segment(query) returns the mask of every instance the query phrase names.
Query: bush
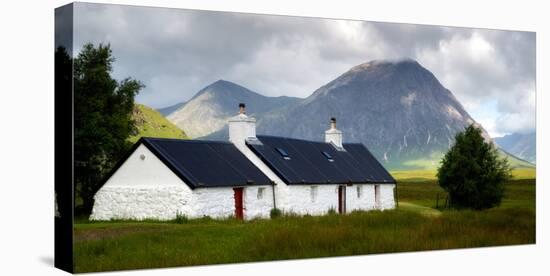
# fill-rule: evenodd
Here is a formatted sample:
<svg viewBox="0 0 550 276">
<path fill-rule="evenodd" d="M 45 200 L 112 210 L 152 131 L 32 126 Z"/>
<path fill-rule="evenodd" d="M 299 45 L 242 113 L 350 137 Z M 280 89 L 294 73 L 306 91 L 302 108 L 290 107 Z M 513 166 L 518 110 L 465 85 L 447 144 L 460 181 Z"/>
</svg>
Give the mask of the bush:
<svg viewBox="0 0 550 276">
<path fill-rule="evenodd" d="M 327 214 L 330 215 L 335 215 L 336 213 L 336 211 L 334 207 L 330 207 L 332 208 L 329 208 Z"/>
<path fill-rule="evenodd" d="M 456 208 L 470 208 L 479 210 L 494 207 L 500 205 L 504 192 L 504 183 L 511 178 L 511 171 L 507 159 L 500 159 L 497 150 L 493 144 L 485 142 L 480 129 L 470 124 L 463 132 L 458 133 L 455 137 L 455 143 L 445 155 L 438 170 L 437 175 L 439 184 L 449 195 L 449 206 Z"/>
<path fill-rule="evenodd" d="M 188 222 L 189 220 L 187 216 L 182 213 L 178 211 L 176 214 L 176 218 L 174 219 L 174 223 L 180 224 L 184 224 Z"/>
<path fill-rule="evenodd" d="M 280 209 L 276 208 L 272 208 L 270 212 L 270 218 L 272 218 L 272 219 L 280 217 L 282 215 L 282 211 Z"/>
</svg>

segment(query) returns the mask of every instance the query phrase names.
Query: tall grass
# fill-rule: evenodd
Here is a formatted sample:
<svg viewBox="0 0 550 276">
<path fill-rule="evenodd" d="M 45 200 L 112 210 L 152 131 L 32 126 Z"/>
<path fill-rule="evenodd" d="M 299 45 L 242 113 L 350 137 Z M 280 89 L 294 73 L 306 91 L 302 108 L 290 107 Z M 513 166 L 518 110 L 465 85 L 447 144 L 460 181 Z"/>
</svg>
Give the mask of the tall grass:
<svg viewBox="0 0 550 276">
<path fill-rule="evenodd" d="M 432 209 L 436 194 L 442 192 L 436 182 L 403 182 L 398 185 L 398 192 L 401 204 L 399 209 L 386 211 L 354 212 L 346 215 L 300 216 L 293 214 L 283 214 L 276 219 L 268 220 L 239 221 L 234 218 L 215 220 L 208 218 L 175 220 L 170 222 L 150 221 L 127 221 L 80 223 L 75 225 L 75 271 L 81 272 L 227 263 L 350 255 L 380 253 L 523 244 L 535 243 L 535 180 L 519 180 L 508 183 L 504 201 L 501 207 L 483 211 L 453 210 L 439 211 Z"/>
<path fill-rule="evenodd" d="M 363 212 L 356 212 L 344 216 L 300 217 L 295 216 L 283 217 L 273 220 L 259 220 L 251 222 L 242 222 L 234 220 L 205 223 L 190 221 L 185 224 L 127 223 L 118 229 L 126 229 L 119 235 L 108 234 L 109 228 L 90 228 L 93 224 L 83 225 L 76 230 L 76 236 L 89 238 L 77 240 L 75 247 L 76 272 L 209 264 L 320 257 L 457 248 L 535 243 L 535 229 L 534 212 L 529 209 L 503 208 L 485 211 L 448 211 L 437 217 L 429 217 L 416 213 L 402 210 Z M 90 231 L 100 233 L 90 237 Z"/>
</svg>

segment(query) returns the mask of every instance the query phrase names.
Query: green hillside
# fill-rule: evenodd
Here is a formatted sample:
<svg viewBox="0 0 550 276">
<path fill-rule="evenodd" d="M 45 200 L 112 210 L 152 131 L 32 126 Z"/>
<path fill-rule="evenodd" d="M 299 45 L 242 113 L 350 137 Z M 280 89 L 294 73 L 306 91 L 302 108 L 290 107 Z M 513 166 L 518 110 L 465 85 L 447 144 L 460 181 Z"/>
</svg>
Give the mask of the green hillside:
<svg viewBox="0 0 550 276">
<path fill-rule="evenodd" d="M 139 138 L 144 137 L 173 138 L 187 139 L 186 134 L 176 126 L 170 122 L 157 111 L 151 108 L 141 104 L 136 104 L 133 113 L 133 119 L 136 121 L 137 133 L 127 139 L 134 144 Z"/>
</svg>

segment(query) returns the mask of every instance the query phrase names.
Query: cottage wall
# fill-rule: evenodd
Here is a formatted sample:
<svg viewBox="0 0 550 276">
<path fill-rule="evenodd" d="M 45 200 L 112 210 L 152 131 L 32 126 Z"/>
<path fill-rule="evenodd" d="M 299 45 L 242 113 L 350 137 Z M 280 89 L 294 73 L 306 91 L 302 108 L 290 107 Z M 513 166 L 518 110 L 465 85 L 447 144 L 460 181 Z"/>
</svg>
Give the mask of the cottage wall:
<svg viewBox="0 0 550 276">
<path fill-rule="evenodd" d="M 379 209 L 383 210 L 388 209 L 394 209 L 395 207 L 395 203 L 394 190 L 396 186 L 395 184 L 380 184 L 380 198 L 381 196 Z"/>
<path fill-rule="evenodd" d="M 95 202 L 90 219 L 95 220 L 124 219 L 141 219 L 152 218 L 164 220 L 174 219 L 178 213 L 193 218 L 208 216 L 215 218 L 229 217 L 235 214 L 234 192 L 232 187 L 208 188 L 197 188 L 192 190 L 159 159 L 143 145 L 140 145 L 95 195 Z M 277 208 L 290 213 L 317 215 L 326 214 L 329 209 L 338 210 L 338 185 L 321 184 L 317 185 L 287 185 L 243 143 L 234 143 L 244 155 L 265 174 L 277 184 L 275 188 Z M 375 206 L 375 184 L 357 184 L 350 186 L 346 186 L 346 208 L 348 213 L 354 210 L 389 209 L 395 208 L 394 193 L 395 184 L 379 184 L 380 194 L 379 205 Z M 273 207 L 273 186 L 253 186 L 243 188 L 244 219 L 263 218 L 269 218 L 270 211 Z M 264 189 L 259 196 L 258 189 Z M 359 197 L 357 190 L 361 186 Z"/>
<path fill-rule="evenodd" d="M 232 216 L 235 214 L 235 206 L 234 193 L 232 187 L 222 187 L 220 188 L 197 188 L 194 190 L 195 202 L 194 211 L 191 217 L 199 217 L 208 216 L 214 218 L 222 218 Z"/>
<path fill-rule="evenodd" d="M 246 187 L 244 190 L 244 196 L 243 194 L 245 208 L 244 213 L 244 219 L 263 218 L 270 218 L 270 212 L 273 207 L 273 186 L 256 186 L 254 187 Z M 259 195 L 259 190 L 261 191 Z"/>
<path fill-rule="evenodd" d="M 235 205 L 234 192 L 232 187 L 217 187 L 215 188 L 198 188 L 193 191 L 193 194 L 195 198 L 195 207 L 191 217 L 201 217 L 208 216 L 214 218 L 224 218 L 235 215 Z M 244 219 L 263 218 L 269 218 L 271 209 L 273 208 L 272 187 L 270 186 L 254 186 L 250 187 L 244 187 L 243 193 Z M 258 189 L 263 189 L 260 199 L 258 197 Z"/>
<path fill-rule="evenodd" d="M 308 214 L 313 215 L 319 215 L 326 214 L 331 209 L 338 210 L 338 185 L 331 185 L 324 184 L 320 185 L 288 185 L 288 198 L 291 204 L 286 211 L 302 215 Z"/>
<path fill-rule="evenodd" d="M 143 145 L 140 145 L 94 196 L 95 201 L 90 220 L 129 219 L 138 219 L 153 218 L 166 220 L 175 218 L 177 213 L 192 215 L 194 211 L 194 199 L 192 190 L 159 159 Z"/>
<path fill-rule="evenodd" d="M 318 185 L 288 185 L 288 198 L 291 204 L 286 211 L 302 215 L 308 214 L 311 215 L 322 215 L 327 213 L 329 209 L 334 209 L 337 213 L 338 209 L 338 188 L 340 185 L 334 185 L 320 184 Z M 355 184 L 350 186 L 346 186 L 346 212 L 351 212 L 355 210 L 391 209 L 395 208 L 394 196 L 393 192 L 395 185 L 391 184 L 379 184 L 380 190 L 379 206 L 376 205 L 374 184 Z M 358 196 L 357 188 L 360 187 L 360 195 Z"/>
<path fill-rule="evenodd" d="M 95 195 L 95 201 L 90 220 L 128 219 L 144 219 L 151 218 L 163 220 L 175 219 L 178 213 L 191 218 L 197 218 L 208 216 L 215 218 L 223 218 L 235 215 L 235 203 L 233 187 L 197 188 L 192 190 L 159 159 L 143 145 L 140 145 Z M 244 188 L 243 200 L 245 220 L 257 217 L 268 218 L 273 205 L 272 186 L 254 186 Z M 258 188 L 264 188 L 262 197 L 258 199 Z"/>
<path fill-rule="evenodd" d="M 354 185 L 346 187 L 346 206 L 347 212 L 351 212 L 355 210 L 371 210 L 376 208 L 375 203 L 375 196 L 374 185 L 370 184 L 354 184 Z"/>
</svg>

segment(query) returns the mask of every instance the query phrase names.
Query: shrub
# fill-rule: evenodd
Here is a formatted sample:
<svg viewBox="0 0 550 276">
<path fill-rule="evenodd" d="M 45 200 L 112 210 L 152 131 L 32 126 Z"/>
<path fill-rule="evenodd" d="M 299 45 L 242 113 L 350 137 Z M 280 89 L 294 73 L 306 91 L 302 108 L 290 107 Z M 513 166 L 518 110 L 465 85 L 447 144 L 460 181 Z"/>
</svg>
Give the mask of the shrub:
<svg viewBox="0 0 550 276">
<path fill-rule="evenodd" d="M 330 215 L 335 215 L 336 213 L 336 211 L 334 207 L 330 207 L 328 210 L 327 214 Z"/>
<path fill-rule="evenodd" d="M 189 220 L 187 216 L 182 213 L 178 211 L 176 214 L 176 218 L 174 220 L 175 223 L 180 224 L 184 224 L 188 222 Z"/>
<path fill-rule="evenodd" d="M 455 137 L 455 143 L 444 156 L 437 173 L 439 184 L 449 195 L 449 207 L 461 208 L 484 209 L 500 205 L 504 192 L 504 183 L 511 178 L 511 171 L 507 159 L 500 159 L 497 150 L 493 144 L 485 142 L 480 129 L 470 124 L 463 132 L 458 133 Z"/>
<path fill-rule="evenodd" d="M 272 208 L 270 212 L 270 218 L 272 218 L 272 219 L 280 217 L 282 215 L 282 211 L 280 209 L 276 208 Z"/>
</svg>

